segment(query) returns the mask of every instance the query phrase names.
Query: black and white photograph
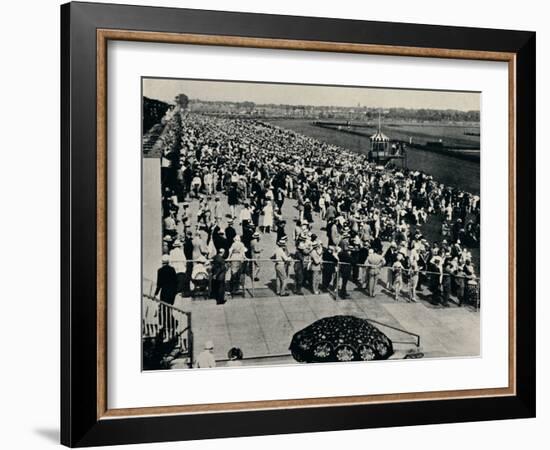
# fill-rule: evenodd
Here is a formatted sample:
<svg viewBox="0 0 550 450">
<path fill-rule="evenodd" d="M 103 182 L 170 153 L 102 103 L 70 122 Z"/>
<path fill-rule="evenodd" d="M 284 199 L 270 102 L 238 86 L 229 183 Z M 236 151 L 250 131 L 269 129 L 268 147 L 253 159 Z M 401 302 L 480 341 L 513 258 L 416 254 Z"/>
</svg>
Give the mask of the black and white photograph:
<svg viewBox="0 0 550 450">
<path fill-rule="evenodd" d="M 549 121 L 550 35 L 544 2 L 498 3 L 464 0 L 452 8 L 440 1 L 336 2 L 225 0 L 82 0 L 6 2 L 3 11 L 3 88 L 2 244 L 5 313 L 2 382 L 3 424 L 0 447 L 8 450 L 126 446 L 131 449 L 240 450 L 402 448 L 408 450 L 520 449 L 528 442 L 547 442 L 550 423 L 550 363 L 545 342 L 550 342 L 548 288 L 544 281 L 550 268 L 550 240 L 543 237 L 550 220 L 545 126 Z"/>
<path fill-rule="evenodd" d="M 429 358 L 472 357 L 480 356 L 480 92 L 467 92 L 154 78 L 142 78 L 142 326 L 143 370 L 155 370 Z"/>
</svg>

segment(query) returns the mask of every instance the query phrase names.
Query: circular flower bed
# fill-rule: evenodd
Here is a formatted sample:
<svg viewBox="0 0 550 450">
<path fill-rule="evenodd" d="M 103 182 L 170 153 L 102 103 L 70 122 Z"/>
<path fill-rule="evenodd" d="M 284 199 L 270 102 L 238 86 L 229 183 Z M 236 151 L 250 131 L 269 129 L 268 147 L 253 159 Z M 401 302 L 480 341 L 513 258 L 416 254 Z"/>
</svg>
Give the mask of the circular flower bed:
<svg viewBox="0 0 550 450">
<path fill-rule="evenodd" d="M 321 319 L 294 334 L 289 348 L 295 360 L 299 362 L 336 362 L 382 360 L 387 359 L 393 354 L 393 346 L 391 340 L 377 328 L 364 319 L 351 316 L 344 316 L 340 315 Z"/>
</svg>

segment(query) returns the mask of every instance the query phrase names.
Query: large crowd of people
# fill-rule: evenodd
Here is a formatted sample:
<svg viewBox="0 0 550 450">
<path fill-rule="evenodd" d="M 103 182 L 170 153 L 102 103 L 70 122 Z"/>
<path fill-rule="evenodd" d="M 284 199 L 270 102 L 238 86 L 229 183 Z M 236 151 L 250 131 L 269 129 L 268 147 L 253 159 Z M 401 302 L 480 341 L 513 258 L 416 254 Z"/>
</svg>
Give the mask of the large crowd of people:
<svg viewBox="0 0 550 450">
<path fill-rule="evenodd" d="M 214 117 L 181 111 L 172 112 L 161 137 L 163 152 L 161 159 L 164 264 L 174 268 L 169 277 L 159 271 L 158 289 L 164 301 L 173 304 L 177 294 L 185 295 L 198 290 L 206 290 L 220 305 L 225 302 L 226 292 L 236 293 L 242 288 L 244 276 L 259 282 L 260 263 L 270 259 L 277 295 L 288 296 L 290 287 L 299 295 L 305 288 L 315 294 L 325 290 L 335 292 L 339 298 L 347 298 L 350 281 L 373 297 L 379 284 L 397 300 L 416 301 L 420 284 L 429 287 L 431 302 L 446 306 L 451 299 L 458 304 L 478 304 L 478 280 L 471 249 L 479 246 L 480 220 L 480 197 L 454 187 L 443 185 L 428 174 L 403 168 L 378 166 L 364 155 L 261 121 Z M 439 218 L 438 239 L 429 241 L 422 233 L 422 227 L 432 216 Z M 275 247 L 267 255 L 258 243 L 267 235 L 275 238 Z M 293 216 L 284 215 L 283 205 L 291 200 Z M 165 278 L 170 280 L 171 286 L 164 286 Z"/>
</svg>

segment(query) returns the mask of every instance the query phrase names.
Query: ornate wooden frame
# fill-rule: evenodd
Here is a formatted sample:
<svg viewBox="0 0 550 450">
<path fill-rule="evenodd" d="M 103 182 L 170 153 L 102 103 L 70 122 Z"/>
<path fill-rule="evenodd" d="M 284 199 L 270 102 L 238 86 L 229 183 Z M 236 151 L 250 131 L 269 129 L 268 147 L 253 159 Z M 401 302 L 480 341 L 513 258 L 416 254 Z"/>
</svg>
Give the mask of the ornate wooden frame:
<svg viewBox="0 0 550 450">
<path fill-rule="evenodd" d="M 62 5 L 62 206 L 62 444 L 79 446 L 329 430 L 535 416 L 535 296 L 534 247 L 535 186 L 534 174 L 535 152 L 535 33 L 525 32 L 372 22 L 84 3 Z M 506 61 L 509 68 L 509 315 L 509 382 L 507 388 L 247 402 L 124 409 L 109 409 L 107 403 L 106 343 L 107 311 L 106 304 L 107 242 L 106 215 L 107 127 L 106 104 L 107 44 L 109 40 L 138 41 L 410 56 Z"/>
</svg>

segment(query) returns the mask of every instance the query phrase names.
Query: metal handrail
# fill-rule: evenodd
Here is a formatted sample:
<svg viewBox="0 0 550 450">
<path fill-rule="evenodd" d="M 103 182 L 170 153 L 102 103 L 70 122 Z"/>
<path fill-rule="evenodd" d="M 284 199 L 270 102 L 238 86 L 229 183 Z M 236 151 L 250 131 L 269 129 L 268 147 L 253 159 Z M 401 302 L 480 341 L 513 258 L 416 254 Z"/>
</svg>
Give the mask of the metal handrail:
<svg viewBox="0 0 550 450">
<path fill-rule="evenodd" d="M 371 322 L 381 326 L 384 326 L 391 329 L 407 334 L 416 338 L 416 345 L 417 349 L 420 345 L 420 335 L 417 334 L 409 331 L 405 330 L 377 321 L 376 320 L 367 318 L 366 321 Z M 401 343 L 403 342 L 393 341 L 391 341 L 397 343 Z"/>
<path fill-rule="evenodd" d="M 173 333 L 172 338 L 179 338 L 187 332 L 187 352 L 189 356 L 189 361 L 190 367 L 193 363 L 194 353 L 193 348 L 194 344 L 194 340 L 192 328 L 192 313 L 188 311 L 185 311 L 180 308 L 174 306 L 160 300 L 151 295 L 142 292 L 142 296 L 156 303 L 158 303 L 159 307 L 164 307 L 173 312 L 177 312 L 185 315 L 187 319 L 187 326 L 181 330 L 170 330 L 169 333 Z M 165 328 L 172 328 L 172 325 L 168 326 L 167 324 L 163 324 Z M 151 281 L 145 278 L 144 278 L 144 280 Z M 151 286 L 152 288 L 153 282 Z"/>
<path fill-rule="evenodd" d="M 229 264 L 233 262 L 239 262 L 243 263 L 248 262 L 270 262 L 275 263 L 288 262 L 286 263 L 305 262 L 301 260 L 292 258 L 282 260 L 284 259 L 264 258 L 243 258 L 233 260 L 229 259 L 225 259 L 225 263 Z M 481 277 L 473 275 L 469 276 L 466 275 L 462 276 L 441 272 L 437 272 L 425 270 L 416 270 L 403 268 L 402 271 L 407 273 L 414 272 L 421 274 L 430 274 L 444 276 L 451 276 L 455 278 L 461 278 L 479 281 Z M 382 269 L 384 268 L 391 269 L 391 266 L 383 265 L 373 265 L 364 263 L 362 264 L 343 262 L 338 261 L 338 262 L 327 261 L 323 260 L 320 265 L 327 265 L 331 264 L 338 265 L 350 265 L 355 267 L 370 268 L 377 268 Z M 207 259 L 186 259 L 185 262 L 195 263 L 195 262 L 203 264 L 212 263 L 214 259 L 211 258 Z"/>
<path fill-rule="evenodd" d="M 143 293 L 142 296 L 147 298 L 164 306 L 186 315 L 191 314 L 191 312 L 187 311 L 185 311 L 170 304 L 162 301 L 153 296 Z"/>
</svg>

